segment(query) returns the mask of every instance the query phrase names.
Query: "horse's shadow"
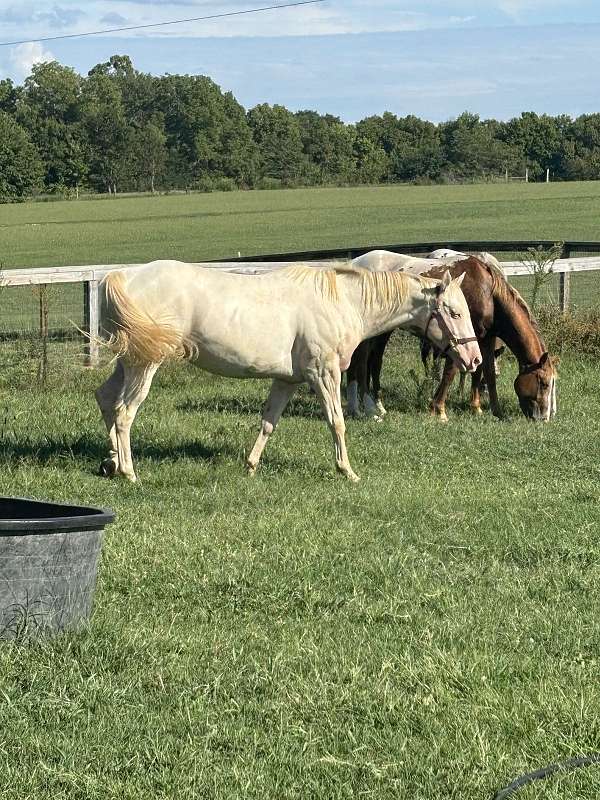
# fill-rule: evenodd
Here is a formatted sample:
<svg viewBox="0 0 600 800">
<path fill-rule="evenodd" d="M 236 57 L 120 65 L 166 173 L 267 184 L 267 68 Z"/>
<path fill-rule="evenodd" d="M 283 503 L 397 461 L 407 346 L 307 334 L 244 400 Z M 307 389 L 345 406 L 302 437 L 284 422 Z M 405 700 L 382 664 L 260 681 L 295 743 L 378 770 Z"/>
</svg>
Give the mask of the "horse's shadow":
<svg viewBox="0 0 600 800">
<path fill-rule="evenodd" d="M 210 400 L 206 399 L 188 399 L 176 405 L 176 410 L 186 413 L 197 414 L 221 412 L 244 416 L 256 419 L 258 425 L 265 400 L 254 402 L 229 397 Z M 323 413 L 315 397 L 308 394 L 304 395 L 300 394 L 291 399 L 284 412 L 285 417 L 298 417 L 312 419 L 323 419 Z"/>
<path fill-rule="evenodd" d="M 107 443 L 104 439 L 88 435 L 83 435 L 71 440 L 61 437 L 46 436 L 43 442 L 36 442 L 28 440 L 5 440 L 1 442 L 2 460 L 10 461 L 21 460 L 34 461 L 41 465 L 46 465 L 58 459 L 81 459 L 87 461 L 100 461 L 108 455 Z M 225 458 L 232 461 L 239 456 L 239 449 L 227 444 L 220 444 L 216 446 L 207 446 L 195 440 L 189 440 L 173 444 L 161 444 L 142 438 L 135 441 L 135 455 L 137 459 L 166 460 L 188 458 L 209 463 L 214 463 Z"/>
</svg>

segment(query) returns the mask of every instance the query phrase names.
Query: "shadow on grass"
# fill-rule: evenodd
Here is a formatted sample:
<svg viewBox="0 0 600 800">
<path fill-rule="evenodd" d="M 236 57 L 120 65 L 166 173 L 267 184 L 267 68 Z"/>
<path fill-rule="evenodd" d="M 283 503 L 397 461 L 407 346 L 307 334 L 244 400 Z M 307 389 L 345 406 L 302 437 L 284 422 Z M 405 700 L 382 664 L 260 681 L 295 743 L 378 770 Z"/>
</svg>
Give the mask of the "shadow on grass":
<svg viewBox="0 0 600 800">
<path fill-rule="evenodd" d="M 59 459 L 80 459 L 91 462 L 100 461 L 108 456 L 107 442 L 90 436 L 82 436 L 72 440 L 59 437 L 54 438 L 49 436 L 42 443 L 24 440 L 14 441 L 2 440 L 2 461 L 26 460 L 40 464 L 47 464 Z M 224 457 L 231 460 L 237 460 L 239 450 L 233 445 L 206 446 L 197 441 L 189 440 L 174 444 L 162 444 L 142 439 L 135 441 L 133 447 L 135 459 L 168 460 L 186 457 L 205 462 L 216 462 Z"/>
<path fill-rule="evenodd" d="M 230 398 L 208 399 L 188 399 L 176 405 L 176 410 L 186 413 L 200 414 L 220 412 L 250 417 L 256 420 L 258 425 L 263 407 L 264 401 L 258 403 L 231 397 Z M 299 395 L 291 400 L 284 412 L 285 417 L 297 417 L 315 419 L 323 419 L 323 413 L 315 397 L 307 394 L 306 396 Z"/>
</svg>

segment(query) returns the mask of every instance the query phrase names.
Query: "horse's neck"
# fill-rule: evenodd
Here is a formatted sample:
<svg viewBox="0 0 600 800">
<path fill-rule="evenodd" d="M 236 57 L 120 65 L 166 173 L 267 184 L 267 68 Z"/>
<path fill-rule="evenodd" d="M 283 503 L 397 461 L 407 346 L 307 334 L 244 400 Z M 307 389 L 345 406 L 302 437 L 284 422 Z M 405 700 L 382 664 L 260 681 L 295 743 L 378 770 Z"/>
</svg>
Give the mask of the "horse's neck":
<svg viewBox="0 0 600 800">
<path fill-rule="evenodd" d="M 372 307 L 366 307 L 363 301 L 360 283 L 352 278 L 346 279 L 345 294 L 353 308 L 358 311 L 363 329 L 363 338 L 366 339 L 396 328 L 421 330 L 429 312 L 429 304 L 427 299 L 423 294 L 419 279 L 412 277 L 410 281 L 405 300 L 399 305 L 392 303 L 388 306 L 376 304 Z"/>
<path fill-rule="evenodd" d="M 520 365 L 533 364 L 538 363 L 545 350 L 544 343 L 526 311 L 516 303 L 506 299 L 495 296 L 494 331 L 508 346 L 517 359 Z"/>
</svg>

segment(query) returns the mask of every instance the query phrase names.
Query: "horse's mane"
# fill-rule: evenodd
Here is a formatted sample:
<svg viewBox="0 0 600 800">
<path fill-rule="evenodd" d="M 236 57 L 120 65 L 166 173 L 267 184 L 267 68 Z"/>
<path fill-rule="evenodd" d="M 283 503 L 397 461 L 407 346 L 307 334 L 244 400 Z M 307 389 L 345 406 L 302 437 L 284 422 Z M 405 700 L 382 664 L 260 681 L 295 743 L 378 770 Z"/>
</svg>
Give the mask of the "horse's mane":
<svg viewBox="0 0 600 800">
<path fill-rule="evenodd" d="M 527 303 L 515 287 L 508 282 L 501 267 L 494 264 L 486 262 L 476 257 L 480 264 L 488 273 L 492 280 L 492 294 L 502 302 L 516 306 L 522 310 L 538 335 L 542 339 L 539 326 L 530 309 Z"/>
<path fill-rule="evenodd" d="M 311 279 L 322 297 L 334 302 L 339 300 L 337 276 L 341 275 L 348 276 L 360 283 L 362 300 L 366 308 L 372 308 L 377 305 L 384 307 L 398 305 L 404 302 L 408 296 L 411 282 L 417 281 L 424 286 L 435 286 L 435 281 L 406 273 L 386 271 L 382 272 L 374 272 L 354 266 L 351 262 L 341 262 L 336 264 L 330 269 L 321 269 L 303 265 L 288 267 L 284 271 L 291 279 L 301 283 Z"/>
</svg>

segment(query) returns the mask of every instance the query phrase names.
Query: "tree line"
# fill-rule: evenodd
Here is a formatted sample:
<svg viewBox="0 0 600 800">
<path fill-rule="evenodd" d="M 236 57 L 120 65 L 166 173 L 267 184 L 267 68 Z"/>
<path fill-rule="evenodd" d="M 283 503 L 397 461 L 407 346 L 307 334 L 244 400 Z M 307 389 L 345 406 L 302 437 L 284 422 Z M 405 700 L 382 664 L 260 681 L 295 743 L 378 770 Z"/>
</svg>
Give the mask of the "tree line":
<svg viewBox="0 0 600 800">
<path fill-rule="evenodd" d="M 527 111 L 509 121 L 483 120 L 468 111 L 437 125 L 412 115 L 400 117 L 388 112 L 348 124 L 335 116 L 308 110 L 293 113 L 281 105 L 260 104 L 246 111 L 229 91 L 224 93 L 209 77 L 192 75 L 153 76 L 136 70 L 127 55 L 116 55 L 92 68 L 85 78 L 55 61 L 36 64 L 21 86 L 8 79 L 0 80 L 0 200 L 19 200 L 42 192 L 71 197 L 82 189 L 98 192 L 149 191 L 177 189 L 218 190 L 324 185 L 375 184 L 405 182 L 425 183 L 499 180 L 504 174 L 523 175 L 527 167 L 531 180 L 543 179 L 548 168 L 555 180 L 600 179 L 600 114 L 548 116 Z"/>
</svg>

